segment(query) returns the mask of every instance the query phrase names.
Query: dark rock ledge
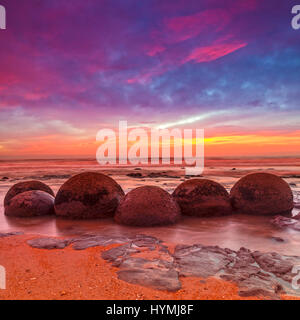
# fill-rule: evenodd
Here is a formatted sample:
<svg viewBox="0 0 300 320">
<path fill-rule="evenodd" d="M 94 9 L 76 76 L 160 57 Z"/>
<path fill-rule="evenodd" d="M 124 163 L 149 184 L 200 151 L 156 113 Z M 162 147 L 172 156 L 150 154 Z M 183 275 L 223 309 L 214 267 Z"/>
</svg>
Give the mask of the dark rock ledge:
<svg viewBox="0 0 300 320">
<path fill-rule="evenodd" d="M 21 235 L 25 233 L 22 232 L 0 232 L 0 238 L 3 238 L 7 237 Z"/>
<path fill-rule="evenodd" d="M 285 228 L 289 228 L 298 231 L 300 231 L 300 216 L 298 213 L 298 215 L 291 218 L 279 215 L 278 215 L 273 218 L 272 218 L 270 222 L 275 226 L 282 229 Z"/>
<path fill-rule="evenodd" d="M 143 235 L 137 235 L 133 237 L 109 237 L 111 236 L 85 234 L 77 237 L 68 239 L 40 238 L 29 240 L 28 244 L 34 248 L 49 249 L 61 249 L 71 244 L 74 250 L 83 250 L 90 247 L 103 246 L 114 244 L 122 244 L 119 246 L 102 252 L 102 258 L 119 268 L 118 275 L 119 279 L 127 282 L 161 290 L 176 291 L 181 288 L 180 277 L 190 276 L 203 278 L 212 277 L 217 277 L 227 281 L 232 281 L 239 287 L 239 296 L 258 296 L 268 299 L 280 299 L 280 294 L 300 295 L 291 288 L 292 279 L 296 275 L 292 274 L 293 266 L 300 265 L 300 257 L 285 256 L 274 253 L 265 253 L 242 248 L 237 251 L 216 246 L 204 246 L 200 244 L 190 245 L 177 245 L 173 255 L 169 252 L 168 247 L 163 244 L 161 240 L 151 236 Z M 150 257 L 154 252 L 160 258 L 147 259 L 136 256 L 141 250 L 148 252 Z"/>
</svg>

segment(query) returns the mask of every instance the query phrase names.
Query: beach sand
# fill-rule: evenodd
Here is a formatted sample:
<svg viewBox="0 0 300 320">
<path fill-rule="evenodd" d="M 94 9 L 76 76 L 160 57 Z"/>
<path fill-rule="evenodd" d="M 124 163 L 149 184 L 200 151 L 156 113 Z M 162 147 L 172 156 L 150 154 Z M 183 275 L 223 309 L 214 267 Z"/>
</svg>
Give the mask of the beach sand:
<svg viewBox="0 0 300 320">
<path fill-rule="evenodd" d="M 32 248 L 26 244 L 26 240 L 34 238 L 34 236 L 17 236 L 0 239 L 0 260 L 7 270 L 7 290 L 0 290 L 0 300 L 19 300 L 26 299 L 39 300 L 43 299 L 60 300 L 82 299 L 119 300 L 123 299 L 128 300 L 190 300 L 206 300 L 259 299 L 259 297 L 247 297 L 243 298 L 238 295 L 238 287 L 232 283 L 220 280 L 212 277 L 204 280 L 196 277 L 181 277 L 182 288 L 176 292 L 168 292 L 131 284 L 118 279 L 116 272 L 118 268 L 112 266 L 101 258 L 101 252 L 117 246 L 97 247 L 91 248 L 81 251 L 76 251 L 70 248 L 66 248 L 62 250 L 44 250 Z"/>
</svg>

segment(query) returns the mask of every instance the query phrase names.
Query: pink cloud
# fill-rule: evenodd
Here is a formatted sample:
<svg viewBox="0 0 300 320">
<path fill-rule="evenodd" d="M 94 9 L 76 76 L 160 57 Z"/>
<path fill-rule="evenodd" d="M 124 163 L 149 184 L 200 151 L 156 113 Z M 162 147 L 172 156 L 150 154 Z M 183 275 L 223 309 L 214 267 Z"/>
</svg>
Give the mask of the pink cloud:
<svg viewBox="0 0 300 320">
<path fill-rule="evenodd" d="M 148 83 L 153 78 L 189 62 L 203 63 L 213 61 L 229 54 L 247 45 L 245 41 L 235 38 L 235 30 L 229 29 L 236 16 L 246 11 L 255 9 L 257 5 L 257 0 L 248 0 L 241 3 L 237 3 L 233 8 L 221 8 L 204 10 L 190 15 L 169 17 L 162 20 L 161 28 L 152 30 L 151 35 L 151 42 L 147 44 L 143 51 L 148 57 L 153 58 L 152 62 L 152 66 L 141 70 L 139 75 L 127 80 L 128 84 L 141 83 Z M 187 46 L 183 42 L 189 40 Z M 199 47 L 199 41 L 204 43 Z M 159 59 L 156 58 L 159 53 Z"/>
<path fill-rule="evenodd" d="M 149 82 L 153 77 L 158 76 L 170 70 L 170 66 L 163 64 L 162 63 L 157 66 L 144 72 L 136 77 L 132 78 L 127 80 L 127 83 L 132 84 L 136 83 L 140 83 L 144 84 Z"/>
<path fill-rule="evenodd" d="M 194 37 L 198 35 L 206 30 L 212 30 L 212 27 L 216 32 L 222 29 L 230 22 L 231 18 L 230 12 L 228 10 L 220 9 L 216 9 L 214 10 L 208 10 L 202 11 L 192 15 L 186 16 L 182 16 L 171 18 L 165 20 L 165 24 L 168 31 L 172 33 L 170 36 L 172 38 L 172 42 L 183 41 Z"/>
<path fill-rule="evenodd" d="M 213 61 L 219 58 L 227 55 L 247 45 L 247 43 L 242 42 L 240 43 L 228 43 L 216 44 L 209 46 L 203 47 L 199 47 L 193 50 L 191 54 L 185 59 L 184 58 L 183 63 L 185 63 L 193 60 L 198 63 L 208 62 Z"/>
<path fill-rule="evenodd" d="M 48 94 L 41 93 L 29 92 L 24 94 L 24 98 L 27 100 L 33 101 L 37 101 L 45 98 L 48 98 Z"/>
<path fill-rule="evenodd" d="M 248 43 L 241 41 L 236 41 L 231 39 L 231 36 L 227 36 L 219 39 L 210 45 L 208 46 L 198 47 L 194 49 L 191 53 L 179 50 L 180 51 L 175 51 L 171 54 L 167 51 L 163 53 L 160 63 L 156 66 L 142 71 L 138 76 L 128 79 L 126 83 L 133 84 L 137 83 L 144 84 L 149 83 L 153 77 L 159 76 L 184 64 L 192 62 L 200 63 L 204 63 L 213 61 L 225 56 L 236 51 L 241 48 L 245 47 Z"/>
<path fill-rule="evenodd" d="M 147 55 L 152 57 L 166 50 L 167 49 L 163 46 L 159 45 L 156 45 L 154 46 L 147 51 Z"/>
</svg>

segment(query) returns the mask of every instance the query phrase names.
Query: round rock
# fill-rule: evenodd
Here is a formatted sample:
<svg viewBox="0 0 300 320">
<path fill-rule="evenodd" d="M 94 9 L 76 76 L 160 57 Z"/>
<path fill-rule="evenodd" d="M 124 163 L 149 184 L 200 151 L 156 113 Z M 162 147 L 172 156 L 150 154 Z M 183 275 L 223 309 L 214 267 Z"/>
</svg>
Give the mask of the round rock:
<svg viewBox="0 0 300 320">
<path fill-rule="evenodd" d="M 210 180 L 204 179 L 192 179 L 186 181 L 182 183 L 177 187 L 173 193 L 174 198 L 180 206 L 182 214 L 184 215 L 201 217 L 204 216 L 218 216 L 227 215 L 232 212 L 229 195 L 225 188 L 218 183 Z"/>
<path fill-rule="evenodd" d="M 13 217 L 32 217 L 49 215 L 54 214 L 54 197 L 48 193 L 43 191 L 37 190 L 32 190 L 18 194 L 10 200 L 8 205 L 5 208 L 5 215 Z"/>
<path fill-rule="evenodd" d="M 172 224 L 177 222 L 180 217 L 180 209 L 176 202 L 168 192 L 158 187 L 152 186 L 145 186 L 132 189 L 121 202 L 115 214 L 115 221 L 122 224 L 134 226 L 151 226 Z"/>
<path fill-rule="evenodd" d="M 12 186 L 7 193 L 4 200 L 4 207 L 8 206 L 11 199 L 17 195 L 24 192 L 34 190 L 38 190 L 43 191 L 53 196 L 54 196 L 54 193 L 50 187 L 43 183 L 39 181 L 34 180 L 32 181 L 21 182 Z"/>
<path fill-rule="evenodd" d="M 293 208 L 293 195 L 290 186 L 281 178 L 275 175 L 267 173 L 253 173 L 241 178 L 233 187 L 230 194 L 232 205 L 235 211 L 246 214 L 255 215 L 285 215 L 290 214 Z"/>
<path fill-rule="evenodd" d="M 94 172 L 86 172 L 74 176 L 62 185 L 57 194 L 55 200 L 55 209 L 56 215 L 73 219 L 88 219 L 109 217 L 113 216 L 120 201 L 124 196 L 124 193 L 121 187 L 111 178 L 103 174 Z"/>
</svg>

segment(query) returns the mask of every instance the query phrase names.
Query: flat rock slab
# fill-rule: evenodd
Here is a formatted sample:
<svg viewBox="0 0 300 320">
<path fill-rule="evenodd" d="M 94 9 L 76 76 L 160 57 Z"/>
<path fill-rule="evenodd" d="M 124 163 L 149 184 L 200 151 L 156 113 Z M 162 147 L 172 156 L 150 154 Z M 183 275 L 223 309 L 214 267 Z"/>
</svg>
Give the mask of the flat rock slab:
<svg viewBox="0 0 300 320">
<path fill-rule="evenodd" d="M 51 249 L 63 249 L 69 245 L 70 244 L 70 240 L 63 239 L 49 238 L 35 238 L 37 239 L 32 239 L 27 241 L 27 242 L 31 247 L 41 249 L 46 249 L 50 250 Z"/>
<path fill-rule="evenodd" d="M 175 248 L 174 256 L 175 262 L 176 267 L 180 270 L 180 275 L 185 276 L 193 276 L 207 278 L 205 277 L 213 276 L 223 269 L 230 263 L 234 260 L 225 250 L 218 247 L 206 247 L 201 245 L 197 245 L 189 246 L 180 245 Z"/>
<path fill-rule="evenodd" d="M 176 291 L 181 289 L 181 283 L 179 279 L 179 272 L 175 268 L 173 262 L 173 257 L 169 255 L 169 253 L 161 249 L 165 249 L 160 240 L 153 237 L 149 237 L 145 236 L 145 238 L 138 237 L 129 243 L 123 245 L 106 251 L 102 253 L 102 258 L 111 262 L 115 266 L 121 268 L 117 273 L 119 279 L 130 283 L 152 288 L 159 290 Z M 151 260 L 137 257 L 134 257 L 134 254 L 141 252 L 141 248 L 151 251 L 157 250 L 170 258 L 166 260 L 162 259 L 155 259 Z M 153 245 L 157 246 L 154 249 Z"/>
<path fill-rule="evenodd" d="M 234 282 L 238 287 L 240 296 L 260 296 L 272 299 L 280 299 L 280 294 L 288 293 L 298 294 L 291 289 L 291 282 L 293 278 L 292 269 L 294 265 L 300 265 L 300 257 L 282 256 L 276 253 L 265 253 L 257 251 L 253 252 L 246 248 L 242 248 L 237 251 L 216 246 L 204 246 L 200 244 L 190 245 L 179 245 L 175 247 L 174 255 L 167 250 L 162 250 L 163 244 L 157 241 L 156 246 L 156 250 L 165 254 L 166 259 L 154 259 L 150 260 L 134 256 L 139 252 L 139 247 L 134 246 L 134 241 L 131 242 L 119 247 L 108 250 L 102 253 L 102 258 L 109 261 L 115 266 L 120 268 L 118 275 L 120 279 L 128 282 L 158 289 L 171 291 L 178 287 L 179 289 L 180 276 L 191 276 L 205 278 L 212 276 L 221 278 L 225 280 Z M 148 248 L 150 254 L 151 248 Z"/>
<path fill-rule="evenodd" d="M 182 178 L 180 176 L 176 176 L 170 175 L 164 172 L 161 173 L 157 172 L 158 173 L 154 172 L 152 172 L 147 175 L 147 178 L 165 178 L 174 179 L 178 179 Z"/>
<path fill-rule="evenodd" d="M 8 237 L 13 236 L 22 235 L 25 233 L 21 232 L 0 232 L 0 238 Z"/>
<path fill-rule="evenodd" d="M 295 217 L 291 218 L 279 215 L 278 215 L 273 218 L 270 222 L 277 227 L 282 228 L 289 228 L 298 231 L 300 231 L 300 226 L 299 215 L 298 215 Z"/>
<path fill-rule="evenodd" d="M 72 244 L 72 248 L 75 250 L 84 250 L 91 247 L 102 246 L 107 246 L 113 244 L 123 244 L 131 241 L 133 247 L 146 247 L 153 250 L 156 244 L 161 242 L 161 241 L 151 236 L 137 235 L 135 237 L 113 236 L 90 234 L 84 234 L 82 235 L 67 239 L 60 239 L 49 237 L 38 238 L 27 241 L 29 245 L 35 248 L 46 249 L 63 249 L 67 246 Z M 2 235 L 0 232 L 0 237 L 3 236 L 15 235 L 14 233 L 4 234 Z M 162 246 L 162 249 L 165 249 L 165 246 Z"/>
<path fill-rule="evenodd" d="M 138 178 L 143 178 L 143 175 L 140 173 L 130 173 L 126 175 L 129 177 Z"/>
<path fill-rule="evenodd" d="M 248 276 L 244 277 L 239 274 L 225 274 L 220 277 L 224 280 L 233 282 L 238 285 L 239 289 L 239 295 L 243 297 L 259 296 L 263 296 L 275 300 L 279 300 L 280 296 L 279 295 L 280 293 L 284 293 L 282 286 L 275 281 L 270 278 L 262 276 L 259 276 L 258 270 L 257 273 L 253 273 L 251 277 Z"/>
<path fill-rule="evenodd" d="M 193 246 L 176 246 L 174 254 L 175 262 L 179 271 L 180 275 L 205 277 L 214 275 L 228 281 L 232 281 L 239 286 L 239 294 L 242 296 L 262 295 L 274 299 L 279 299 L 281 293 L 292 290 L 291 285 L 292 280 L 295 275 L 291 273 L 293 266 L 300 265 L 300 257 L 282 256 L 276 253 L 265 253 L 257 251 L 253 252 L 246 248 L 242 248 L 238 251 L 234 251 L 229 249 L 224 249 L 217 247 L 195 245 Z"/>
<path fill-rule="evenodd" d="M 160 243 L 161 241 L 153 237 L 144 235 L 137 235 L 134 237 L 115 236 L 99 235 L 88 234 L 84 235 L 72 239 L 73 249 L 78 250 L 83 250 L 92 247 L 101 246 L 105 246 L 113 244 L 123 244 L 128 242 L 132 242 L 132 245 L 138 247 L 146 247 L 154 249 L 156 244 Z"/>
<path fill-rule="evenodd" d="M 105 260 L 107 260 L 113 264 L 113 265 L 118 267 L 124 262 L 125 258 L 129 257 L 130 255 L 131 254 L 141 252 L 137 249 L 131 247 L 133 246 L 130 244 L 127 244 L 114 248 L 111 249 L 102 253 L 102 258 Z"/>
<path fill-rule="evenodd" d="M 292 256 L 284 256 L 277 253 L 265 253 L 258 251 L 252 251 L 246 248 L 242 248 L 237 251 L 216 246 L 204 246 L 200 244 L 190 245 L 177 245 L 172 255 L 168 249 L 160 240 L 154 237 L 145 235 L 137 235 L 133 237 L 114 237 L 110 236 L 85 234 L 81 236 L 68 239 L 44 238 L 39 238 L 26 241 L 31 247 L 45 249 L 62 249 L 72 244 L 74 250 L 83 250 L 90 247 L 99 246 L 105 246 L 116 243 L 121 245 L 102 252 L 101 257 L 119 269 L 118 278 L 129 283 L 136 284 L 160 290 L 175 291 L 181 288 L 180 276 L 190 276 L 203 278 L 216 277 L 235 283 L 238 287 L 240 296 L 258 296 L 271 299 L 280 299 L 280 295 L 286 293 L 293 295 L 300 295 L 291 288 L 292 279 L 296 276 L 292 272 L 294 266 L 300 266 L 300 257 Z M 142 257 L 138 255 L 142 252 Z"/>
<path fill-rule="evenodd" d="M 107 246 L 111 244 L 119 244 L 130 241 L 129 240 L 129 239 L 125 237 L 110 237 L 99 235 L 94 235 L 96 236 L 90 235 L 92 236 L 82 236 L 78 238 L 72 239 L 73 246 L 71 247 L 75 250 L 84 250 L 91 247 L 102 246 Z"/>
<path fill-rule="evenodd" d="M 270 239 L 276 242 L 286 242 L 286 240 L 280 237 L 270 237 Z"/>
<path fill-rule="evenodd" d="M 146 269 L 124 269 L 126 270 L 121 270 L 117 272 L 119 279 L 130 283 L 153 288 L 159 290 L 176 291 L 181 289 L 181 284 L 178 277 L 178 272 L 174 270 L 168 270 Z"/>
<path fill-rule="evenodd" d="M 158 246 L 162 249 L 166 248 L 164 247 L 166 246 L 162 245 L 162 241 L 154 237 L 145 235 L 136 235 L 136 237 L 132 239 L 131 243 L 133 247 L 145 247 L 151 250 L 156 250 L 154 249 Z"/>
</svg>

